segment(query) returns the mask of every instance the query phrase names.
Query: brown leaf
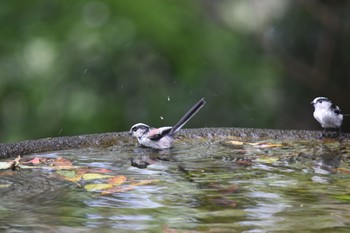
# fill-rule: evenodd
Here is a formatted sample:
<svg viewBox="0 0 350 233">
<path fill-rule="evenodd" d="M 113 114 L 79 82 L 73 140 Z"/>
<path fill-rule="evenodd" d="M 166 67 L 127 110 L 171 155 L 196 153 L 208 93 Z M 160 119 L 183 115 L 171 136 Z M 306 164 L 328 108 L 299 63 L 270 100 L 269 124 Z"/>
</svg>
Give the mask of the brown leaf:
<svg viewBox="0 0 350 233">
<path fill-rule="evenodd" d="M 71 161 L 67 159 L 60 157 L 56 159 L 55 159 L 51 165 L 54 166 L 64 167 L 68 167 L 73 165 Z"/>
<path fill-rule="evenodd" d="M 336 172 L 344 174 L 350 174 L 350 170 L 345 168 L 336 168 L 336 170 L 335 168 Z"/>
<path fill-rule="evenodd" d="M 220 189 L 219 188 L 219 192 L 223 193 L 224 194 L 229 194 L 237 192 L 239 190 L 238 187 L 239 186 L 233 185 L 232 185 L 228 187 L 224 187 Z"/>
<path fill-rule="evenodd" d="M 214 204 L 220 206 L 222 206 L 234 208 L 237 206 L 237 202 L 230 200 L 222 198 L 217 198 L 219 199 L 211 199 L 210 201 Z"/>
<path fill-rule="evenodd" d="M 2 171 L 0 172 L 0 176 L 12 176 L 18 174 L 17 172 L 13 171 L 5 170 L 7 171 Z"/>
<path fill-rule="evenodd" d="M 89 168 L 89 173 L 108 173 L 112 172 L 112 170 L 101 168 Z"/>
<path fill-rule="evenodd" d="M 237 165 L 244 166 L 251 166 L 253 163 L 254 162 L 250 159 L 242 159 L 244 160 L 239 160 L 235 162 Z"/>
</svg>

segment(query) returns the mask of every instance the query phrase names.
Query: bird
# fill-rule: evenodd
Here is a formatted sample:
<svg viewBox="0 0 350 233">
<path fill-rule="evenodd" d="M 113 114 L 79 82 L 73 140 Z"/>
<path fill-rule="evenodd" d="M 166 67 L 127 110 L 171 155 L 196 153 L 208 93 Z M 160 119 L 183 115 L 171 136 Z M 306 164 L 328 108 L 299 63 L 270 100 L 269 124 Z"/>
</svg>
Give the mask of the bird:
<svg viewBox="0 0 350 233">
<path fill-rule="evenodd" d="M 143 147 L 158 149 L 166 149 L 171 148 L 174 140 L 174 136 L 193 116 L 204 106 L 206 102 L 204 98 L 203 98 L 195 104 L 174 126 L 168 126 L 157 128 L 149 126 L 143 123 L 138 123 L 132 126 L 129 132 L 129 134 L 137 138 L 139 144 Z"/>
<path fill-rule="evenodd" d="M 331 128 L 335 129 L 334 128 L 339 130 L 339 135 L 341 135 L 341 127 L 343 119 L 343 115 L 339 107 L 332 103 L 328 98 L 324 97 L 316 97 L 311 103 L 314 107 L 313 117 L 319 122 L 324 129 L 324 133 L 327 129 Z"/>
</svg>

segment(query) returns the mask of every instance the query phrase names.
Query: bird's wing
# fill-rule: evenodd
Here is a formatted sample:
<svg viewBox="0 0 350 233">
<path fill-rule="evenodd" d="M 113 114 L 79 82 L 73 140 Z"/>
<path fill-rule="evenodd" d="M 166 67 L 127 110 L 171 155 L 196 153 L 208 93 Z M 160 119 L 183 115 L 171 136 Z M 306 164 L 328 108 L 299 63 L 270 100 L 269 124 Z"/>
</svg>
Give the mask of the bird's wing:
<svg viewBox="0 0 350 233">
<path fill-rule="evenodd" d="M 334 112 L 334 113 L 339 114 L 341 114 L 342 113 L 339 107 L 334 104 L 333 105 L 332 103 L 331 108 Z"/>
<path fill-rule="evenodd" d="M 172 128 L 173 127 L 163 127 L 159 128 L 151 128 L 148 133 L 148 138 L 151 140 L 156 141 L 160 139 L 169 133 Z"/>
</svg>

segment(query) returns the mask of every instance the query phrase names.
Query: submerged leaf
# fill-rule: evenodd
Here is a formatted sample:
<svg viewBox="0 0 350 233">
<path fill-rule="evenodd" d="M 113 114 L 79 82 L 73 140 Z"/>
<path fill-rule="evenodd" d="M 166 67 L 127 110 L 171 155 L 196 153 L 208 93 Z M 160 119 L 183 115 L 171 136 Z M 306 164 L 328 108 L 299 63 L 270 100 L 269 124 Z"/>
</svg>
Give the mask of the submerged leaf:
<svg viewBox="0 0 350 233">
<path fill-rule="evenodd" d="M 280 159 L 276 157 L 258 157 L 256 160 L 257 162 L 266 163 L 270 164 L 278 161 Z"/>
<path fill-rule="evenodd" d="M 54 166 L 61 167 L 63 166 L 68 167 L 73 165 L 71 161 L 67 159 L 61 157 L 56 159 L 55 159 L 51 165 Z"/>
<path fill-rule="evenodd" d="M 336 172 L 344 174 L 350 174 L 350 170 L 345 168 L 336 168 L 336 170 L 335 168 Z"/>
<path fill-rule="evenodd" d="M 60 175 L 65 177 L 69 177 L 71 178 L 76 176 L 76 172 L 73 170 L 59 170 L 55 172 Z"/>
<path fill-rule="evenodd" d="M 224 198 L 218 198 L 209 200 L 212 204 L 219 206 L 230 207 L 228 208 L 233 208 L 237 207 L 238 203 L 235 201 Z"/>
<path fill-rule="evenodd" d="M 229 141 L 226 143 L 233 145 L 244 145 L 244 142 L 240 141 L 239 141 L 231 140 L 233 141 Z"/>
<path fill-rule="evenodd" d="M 142 181 L 137 181 L 132 183 L 131 185 L 136 186 L 148 185 L 153 184 L 159 183 L 159 180 L 140 180 Z"/>
<path fill-rule="evenodd" d="M 30 164 L 35 165 L 42 163 L 43 159 L 43 158 L 36 157 L 28 161 L 21 163 L 23 164 L 32 165 Z"/>
<path fill-rule="evenodd" d="M 108 183 L 112 185 L 117 186 L 125 182 L 127 179 L 126 177 L 121 175 L 122 176 L 118 176 L 112 177 L 112 178 L 108 180 Z"/>
<path fill-rule="evenodd" d="M 18 169 L 19 169 L 20 162 L 21 158 L 19 155 L 16 159 L 10 161 L 4 162 L 0 162 L 0 170 L 10 169 L 14 171 Z"/>
<path fill-rule="evenodd" d="M 83 175 L 82 174 L 82 178 L 85 180 L 88 180 L 101 179 L 114 177 L 109 175 L 104 175 L 96 173 L 88 173 Z"/>
<path fill-rule="evenodd" d="M 113 187 L 111 184 L 103 184 L 99 183 L 101 184 L 88 184 L 83 187 L 88 191 L 99 191 L 103 190 L 110 189 Z"/>
<path fill-rule="evenodd" d="M 6 188 L 12 185 L 10 184 L 0 184 L 0 190 L 2 188 Z"/>
<path fill-rule="evenodd" d="M 82 179 L 80 178 L 82 177 L 81 175 L 77 175 L 75 171 L 73 170 L 57 170 L 56 173 L 61 176 L 66 180 L 73 182 L 77 182 Z"/>
<path fill-rule="evenodd" d="M 77 175 L 73 177 L 64 177 L 64 179 L 75 183 L 81 180 L 82 178 L 82 176 L 81 175 Z"/>
<path fill-rule="evenodd" d="M 88 168 L 88 172 L 93 173 L 109 173 L 113 171 L 108 169 L 102 168 Z"/>
<path fill-rule="evenodd" d="M 250 143 L 248 144 L 258 148 L 271 148 L 280 147 L 284 146 L 284 145 L 280 143 L 276 143 L 262 142 L 258 142 L 254 143 Z"/>
<path fill-rule="evenodd" d="M 0 162 L 0 170 L 9 169 L 11 167 L 11 163 L 7 162 Z"/>
</svg>

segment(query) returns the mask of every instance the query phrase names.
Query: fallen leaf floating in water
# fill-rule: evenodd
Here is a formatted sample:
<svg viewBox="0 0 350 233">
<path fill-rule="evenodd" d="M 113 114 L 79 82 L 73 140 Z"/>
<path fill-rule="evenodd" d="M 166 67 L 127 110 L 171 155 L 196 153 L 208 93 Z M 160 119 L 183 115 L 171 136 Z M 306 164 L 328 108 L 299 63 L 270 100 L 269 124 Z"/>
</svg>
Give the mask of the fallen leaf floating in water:
<svg viewBox="0 0 350 233">
<path fill-rule="evenodd" d="M 90 180 L 101 179 L 110 178 L 114 176 L 100 174 L 96 173 L 88 173 L 83 175 L 82 174 L 82 178 L 85 180 Z"/>
<path fill-rule="evenodd" d="M 101 195 L 109 195 L 115 193 L 120 193 L 129 191 L 134 190 L 137 186 L 148 185 L 154 184 L 159 182 L 159 180 L 141 180 L 139 181 L 135 181 L 133 182 L 129 185 L 121 185 L 114 187 L 110 189 L 104 190 L 101 193 Z M 121 177 L 120 179 L 122 179 Z"/>
<path fill-rule="evenodd" d="M 76 183 L 80 185 L 78 182 L 82 180 L 88 182 L 91 180 L 101 180 L 106 183 L 99 183 L 87 184 L 83 187 L 88 191 L 101 192 L 102 195 L 112 194 L 113 193 L 124 192 L 132 190 L 137 186 L 148 185 L 154 184 L 160 182 L 157 180 L 148 180 L 132 181 L 126 185 L 122 185 L 129 179 L 122 175 L 114 176 L 103 174 L 113 172 L 110 170 L 106 169 L 79 167 L 74 166 L 71 160 L 63 158 L 56 158 L 58 159 L 36 157 L 30 160 L 25 162 L 21 162 L 21 157 L 19 156 L 14 160 L 4 162 L 0 162 L 0 169 L 19 169 L 20 165 L 23 164 L 21 167 L 26 168 L 44 168 L 55 169 L 58 177 L 62 178 L 68 181 Z M 5 185 L 1 188 L 9 187 Z M 107 177 L 109 179 L 106 181 Z"/>
<path fill-rule="evenodd" d="M 20 163 L 21 157 L 19 156 L 15 159 L 10 161 L 4 162 L 0 162 L 0 170 L 4 170 L 9 169 L 14 170 L 12 171 L 19 170 L 20 168 Z"/>
<path fill-rule="evenodd" d="M 55 169 L 67 169 L 72 167 L 73 165 L 71 160 L 64 158 L 61 157 L 57 158 L 50 158 L 40 157 L 36 157 L 26 162 L 22 162 L 23 165 L 33 166 L 35 165 L 39 165 L 51 167 L 55 167 Z"/>
<path fill-rule="evenodd" d="M 84 173 L 109 173 L 113 172 L 112 170 L 101 168 L 86 168 L 86 172 Z"/>
<path fill-rule="evenodd" d="M 272 148 L 285 146 L 283 144 L 279 143 L 264 142 L 245 142 L 233 140 L 226 142 L 227 144 L 237 146 L 249 145 L 258 148 Z"/>
<path fill-rule="evenodd" d="M 28 161 L 22 163 L 22 164 L 31 165 L 36 165 L 42 163 L 42 160 L 45 158 L 42 158 L 36 157 Z"/>
<path fill-rule="evenodd" d="M 255 143 L 248 143 L 248 144 L 258 148 L 271 148 L 280 147 L 284 146 L 284 145 L 280 143 L 276 143 L 262 142 L 257 142 Z"/>
<path fill-rule="evenodd" d="M 335 171 L 339 173 L 346 174 L 350 174 L 350 170 L 345 168 L 335 168 Z"/>
<path fill-rule="evenodd" d="M 237 160 L 234 162 L 238 165 L 243 166 L 251 166 L 253 163 L 254 162 L 250 159 L 242 159 L 241 160 Z"/>
<path fill-rule="evenodd" d="M 237 204 L 239 204 L 235 201 L 224 198 L 219 198 L 215 199 L 210 199 L 209 201 L 213 204 L 219 206 L 221 206 L 233 208 L 237 207 Z"/>
<path fill-rule="evenodd" d="M 75 171 L 73 170 L 58 170 L 56 173 L 64 177 L 67 177 L 72 178 L 76 176 L 77 175 Z"/>
<path fill-rule="evenodd" d="M 240 146 L 246 144 L 244 142 L 232 140 L 233 141 L 228 141 L 227 143 L 232 145 L 236 145 Z"/>
<path fill-rule="evenodd" d="M 254 161 L 262 163 L 271 164 L 276 162 L 279 161 L 279 158 L 275 157 L 269 157 L 265 156 L 267 157 L 263 156 L 265 157 L 260 157 L 256 158 L 256 160 Z"/>
<path fill-rule="evenodd" d="M 114 186 L 117 186 L 122 184 L 128 179 L 124 176 L 117 176 L 110 178 L 108 181 L 108 183 Z"/>
<path fill-rule="evenodd" d="M 65 180 L 75 183 L 79 182 L 82 178 L 82 175 L 77 175 L 73 177 L 64 177 Z"/>
<path fill-rule="evenodd" d="M 69 160 L 61 157 L 58 158 L 54 160 L 53 161 L 51 165 L 53 166 L 60 167 L 64 166 L 67 167 L 73 166 L 72 161 Z"/>
<path fill-rule="evenodd" d="M 101 183 L 97 184 L 88 184 L 83 187 L 88 191 L 100 191 L 108 189 L 111 189 L 113 186 L 110 184 Z"/>
<path fill-rule="evenodd" d="M 131 183 L 133 184 L 130 185 L 136 186 L 140 186 L 154 184 L 159 183 L 159 180 L 143 180 L 139 181 L 135 181 Z"/>
</svg>

